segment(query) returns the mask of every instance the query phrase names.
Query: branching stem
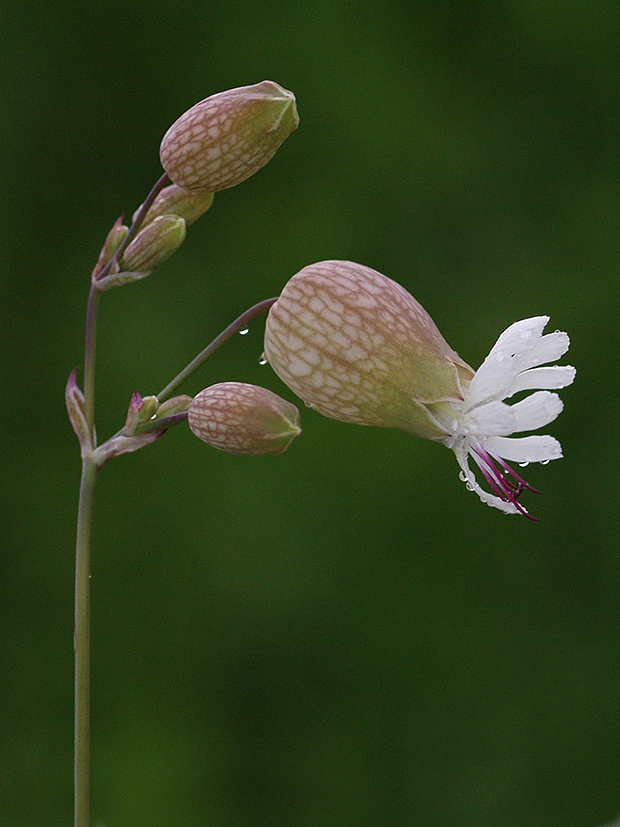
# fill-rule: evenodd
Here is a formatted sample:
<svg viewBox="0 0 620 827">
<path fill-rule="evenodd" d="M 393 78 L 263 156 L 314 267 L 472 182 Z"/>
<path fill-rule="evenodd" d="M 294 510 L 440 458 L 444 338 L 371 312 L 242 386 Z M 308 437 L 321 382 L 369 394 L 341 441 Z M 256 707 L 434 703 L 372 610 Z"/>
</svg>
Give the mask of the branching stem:
<svg viewBox="0 0 620 827">
<path fill-rule="evenodd" d="M 268 311 L 278 298 L 270 298 L 258 303 L 247 310 L 233 322 L 220 334 L 177 375 L 157 396 L 158 400 L 162 402 L 169 398 L 196 370 L 226 342 L 237 333 L 242 330 L 255 318 Z"/>
<path fill-rule="evenodd" d="M 74 756 L 75 804 L 74 827 L 89 827 L 90 701 L 90 593 L 92 525 L 96 483 L 99 469 L 104 461 L 106 443 L 97 451 L 95 424 L 95 375 L 97 312 L 102 288 L 97 283 L 108 275 L 140 228 L 147 212 L 160 191 L 171 181 L 165 173 L 155 185 L 136 216 L 122 245 L 105 268 L 93 279 L 88 299 L 86 318 L 84 366 L 84 414 L 88 435 L 82 442 L 82 471 L 78 515 L 76 550 L 75 609 L 75 751 Z M 277 299 L 273 298 L 262 301 L 250 308 L 230 325 L 158 394 L 159 401 L 163 402 L 212 355 L 236 333 L 242 330 L 255 318 L 268 310 Z M 187 411 L 170 416 L 158 423 L 147 423 L 142 429 L 145 433 L 164 423 L 168 427 L 187 419 Z"/>
</svg>

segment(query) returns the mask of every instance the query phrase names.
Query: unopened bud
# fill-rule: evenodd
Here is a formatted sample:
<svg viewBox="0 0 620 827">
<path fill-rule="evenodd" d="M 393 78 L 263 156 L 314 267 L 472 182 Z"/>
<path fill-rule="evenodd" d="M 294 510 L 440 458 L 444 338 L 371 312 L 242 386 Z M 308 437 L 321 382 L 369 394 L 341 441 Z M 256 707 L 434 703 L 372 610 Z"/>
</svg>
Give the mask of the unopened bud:
<svg viewBox="0 0 620 827">
<path fill-rule="evenodd" d="M 445 438 L 445 430 L 433 416 L 433 405 L 463 398 L 474 372 L 447 343 L 427 312 L 402 286 L 368 267 L 345 261 L 324 261 L 305 268 L 290 280 L 269 312 L 265 337 L 265 355 L 279 377 L 310 406 L 325 415 L 345 422 L 399 428 L 430 439 Z"/>
<path fill-rule="evenodd" d="M 210 208 L 214 198 L 213 193 L 205 192 L 192 192 L 173 184 L 161 190 L 143 220 L 142 228 L 149 224 L 157 217 L 166 214 L 172 214 L 184 218 L 187 227 L 192 224 Z M 135 221 L 140 208 L 132 216 Z"/>
<path fill-rule="evenodd" d="M 294 95 L 272 81 L 264 81 L 255 85 L 236 88 L 213 95 L 200 102 L 183 114 L 167 131 L 162 141 L 160 151 L 161 163 L 173 182 L 188 190 L 215 192 L 229 188 L 249 178 L 269 161 L 289 134 L 295 130 L 299 122 Z"/>
<path fill-rule="evenodd" d="M 143 397 L 136 391 L 132 396 L 123 432 L 123 436 L 131 436 L 158 429 L 159 425 L 165 430 L 183 419 L 177 415 L 187 412 L 193 397 L 186 395 L 176 396 L 160 404 L 156 396 Z"/>
<path fill-rule="evenodd" d="M 233 382 L 225 382 L 206 388 L 195 397 L 189 409 L 188 419 L 191 430 L 199 438 L 214 447 L 230 453 L 248 455 L 283 452 L 301 432 L 299 411 L 296 406 L 264 388 L 255 385 Z"/>
<path fill-rule="evenodd" d="M 157 411 L 156 419 L 159 420 L 179 414 L 187 411 L 192 403 L 192 397 L 188 395 L 178 395 L 167 400 L 160 405 Z"/>
<path fill-rule="evenodd" d="M 185 238 L 186 231 L 184 219 L 174 215 L 164 215 L 156 218 L 142 230 L 126 249 L 121 263 L 122 269 L 127 271 L 150 272 L 175 252 L 181 245 Z"/>
<path fill-rule="evenodd" d="M 159 404 L 156 396 L 148 396 L 143 398 L 139 392 L 135 391 L 130 402 L 125 425 L 122 433 L 127 436 L 133 435 L 138 426 L 150 420 L 156 414 Z"/>
<path fill-rule="evenodd" d="M 100 254 L 97 264 L 94 269 L 92 276 L 96 279 L 120 247 L 128 232 L 128 227 L 122 224 L 123 218 L 122 215 L 115 223 L 109 232 Z"/>
<path fill-rule="evenodd" d="M 83 457 L 91 448 L 91 442 L 85 409 L 85 400 L 84 395 L 77 384 L 75 368 L 70 375 L 66 386 L 65 399 L 68 413 L 70 421 L 80 443 Z"/>
</svg>

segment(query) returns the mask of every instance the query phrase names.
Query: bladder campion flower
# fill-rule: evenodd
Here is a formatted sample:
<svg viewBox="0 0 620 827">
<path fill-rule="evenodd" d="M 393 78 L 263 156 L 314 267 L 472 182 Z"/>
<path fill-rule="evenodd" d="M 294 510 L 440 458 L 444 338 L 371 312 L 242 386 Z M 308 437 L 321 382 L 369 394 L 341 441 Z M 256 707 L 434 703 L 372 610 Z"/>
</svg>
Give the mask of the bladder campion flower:
<svg viewBox="0 0 620 827">
<path fill-rule="evenodd" d="M 281 379 L 309 406 L 325 415 L 345 422 L 398 428 L 441 443 L 454 450 L 461 469 L 461 478 L 485 502 L 507 513 L 519 513 L 532 518 L 518 500 L 524 489 L 534 490 L 505 461 L 546 463 L 562 456 L 560 443 L 551 436 L 508 437 L 512 434 L 537 429 L 553 421 L 564 407 L 558 396 L 548 391 L 572 384 L 576 370 L 568 366 L 541 367 L 565 354 L 570 343 L 566 333 L 542 334 L 549 317 L 539 316 L 514 323 L 502 334 L 479 370 L 475 371 L 451 349 L 426 311 L 402 286 L 368 267 L 345 261 L 324 261 L 304 268 L 288 282 L 268 316 L 265 338 L 265 356 Z M 470 455 L 480 469 L 493 493 L 482 490 L 468 464 Z M 512 406 L 503 402 L 519 391 L 540 389 Z"/>
<path fill-rule="evenodd" d="M 193 433 L 211 446 L 230 453 L 248 455 L 283 452 L 301 432 L 299 411 L 296 406 L 263 387 L 237 382 L 225 382 L 205 388 L 193 399 L 188 412 L 188 422 Z"/>
<path fill-rule="evenodd" d="M 264 81 L 254 85 L 236 88 L 215 94 L 198 103 L 187 111 L 168 129 L 161 143 L 160 156 L 162 165 L 172 181 L 180 187 L 193 191 L 215 192 L 229 188 L 247 179 L 267 163 L 287 137 L 297 128 L 299 121 L 294 95 L 273 81 Z"/>
</svg>

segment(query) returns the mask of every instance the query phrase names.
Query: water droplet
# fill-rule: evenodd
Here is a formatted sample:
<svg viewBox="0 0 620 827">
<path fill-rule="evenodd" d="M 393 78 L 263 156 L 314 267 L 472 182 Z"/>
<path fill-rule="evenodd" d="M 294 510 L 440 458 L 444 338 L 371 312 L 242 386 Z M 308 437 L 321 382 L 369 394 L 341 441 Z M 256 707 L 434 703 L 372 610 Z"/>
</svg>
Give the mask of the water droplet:
<svg viewBox="0 0 620 827">
<path fill-rule="evenodd" d="M 527 461 L 519 463 L 519 467 L 524 468 L 528 466 L 529 465 L 529 461 Z"/>
<path fill-rule="evenodd" d="M 259 365 L 263 366 L 269 363 L 265 355 L 262 355 L 259 360 Z"/>
<path fill-rule="evenodd" d="M 474 491 L 474 489 L 470 482 L 467 482 L 466 485 L 466 489 L 469 491 Z"/>
<path fill-rule="evenodd" d="M 248 334 L 249 330 L 249 328 L 245 327 L 239 331 L 239 334 L 243 336 Z"/>
<path fill-rule="evenodd" d="M 311 409 L 314 408 L 314 404 L 312 403 L 306 402 L 304 403 L 306 407 Z"/>
<path fill-rule="evenodd" d="M 540 462 L 541 465 L 548 465 L 550 463 L 550 459 L 545 459 Z"/>
</svg>

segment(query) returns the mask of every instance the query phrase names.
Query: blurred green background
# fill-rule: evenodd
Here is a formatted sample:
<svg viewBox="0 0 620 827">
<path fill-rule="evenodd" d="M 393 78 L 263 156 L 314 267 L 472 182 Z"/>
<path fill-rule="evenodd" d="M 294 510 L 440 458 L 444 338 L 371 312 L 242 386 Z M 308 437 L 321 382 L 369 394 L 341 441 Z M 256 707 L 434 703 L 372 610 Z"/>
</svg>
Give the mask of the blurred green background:
<svg viewBox="0 0 620 827">
<path fill-rule="evenodd" d="M 108 464 L 98 488 L 93 567 L 92 810 L 94 827 L 242 827 L 597 827 L 620 813 L 620 579 L 618 453 L 616 442 L 620 231 L 620 4 L 593 0 L 399 0 L 287 2 L 22 3 L 6 0 L 3 15 L 1 156 L 4 170 L 0 269 L 1 379 L 5 411 L 0 571 L 0 823 L 5 827 L 64 827 L 72 820 L 73 552 L 80 456 L 64 410 L 64 381 L 81 359 L 88 278 L 107 230 L 120 213 L 134 211 L 159 175 L 158 144 L 169 125 L 193 103 L 219 90 L 272 78 L 296 93 L 302 124 L 263 171 L 239 187 L 217 195 L 212 210 L 190 229 L 184 247 L 151 278 L 105 296 L 100 317 L 97 430 L 104 439 L 122 424 L 131 392 L 155 393 L 242 310 L 278 291 L 304 265 L 327 258 L 348 258 L 373 267 L 405 285 L 429 311 L 452 346 L 475 367 L 511 321 L 544 313 L 573 339 L 568 361 L 579 368 L 576 384 L 562 392 L 567 409 L 548 430 L 562 441 L 566 459 L 527 472 L 545 496 L 528 500 L 538 525 L 487 508 L 461 484 L 452 452 L 398 432 L 344 425 L 302 409 L 304 433 L 283 456 L 244 458 L 217 453 L 180 427 L 152 447 Z M 293 398 L 268 367 L 260 367 L 262 319 L 215 356 L 185 391 L 228 379 L 258 383 Z"/>
</svg>

